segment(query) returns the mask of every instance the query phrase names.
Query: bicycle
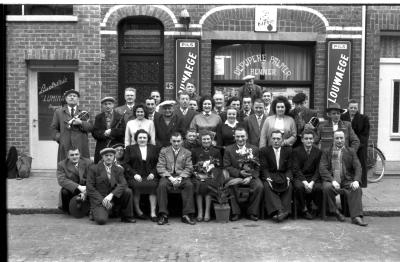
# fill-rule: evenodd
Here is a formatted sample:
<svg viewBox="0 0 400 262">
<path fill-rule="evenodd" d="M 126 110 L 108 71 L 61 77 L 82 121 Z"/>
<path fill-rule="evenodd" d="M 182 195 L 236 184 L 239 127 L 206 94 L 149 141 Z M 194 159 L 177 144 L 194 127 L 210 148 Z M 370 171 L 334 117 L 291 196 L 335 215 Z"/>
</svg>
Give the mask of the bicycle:
<svg viewBox="0 0 400 262">
<path fill-rule="evenodd" d="M 383 178 L 385 169 L 385 163 L 386 159 L 383 153 L 377 146 L 373 143 L 368 146 L 367 159 L 367 178 L 368 182 L 373 183 L 378 182 Z"/>
</svg>

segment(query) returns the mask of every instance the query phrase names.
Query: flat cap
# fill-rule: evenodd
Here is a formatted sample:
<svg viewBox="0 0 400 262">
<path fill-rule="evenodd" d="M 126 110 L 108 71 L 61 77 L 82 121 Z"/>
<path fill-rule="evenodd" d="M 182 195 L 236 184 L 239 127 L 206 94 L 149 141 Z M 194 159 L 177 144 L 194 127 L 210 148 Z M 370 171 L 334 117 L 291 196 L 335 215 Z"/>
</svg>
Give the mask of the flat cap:
<svg viewBox="0 0 400 262">
<path fill-rule="evenodd" d="M 252 79 L 253 79 L 256 77 L 252 75 L 246 75 L 246 76 L 241 79 L 245 81 Z"/>
<path fill-rule="evenodd" d="M 304 93 L 299 93 L 297 94 L 292 98 L 292 102 L 298 104 L 303 102 L 304 100 L 305 102 L 306 96 Z"/>
<path fill-rule="evenodd" d="M 103 103 L 107 101 L 111 101 L 111 102 L 115 103 L 115 99 L 112 97 L 104 97 L 101 101 L 101 103 Z"/>
<path fill-rule="evenodd" d="M 112 146 L 113 149 L 118 149 L 116 148 L 120 147 L 124 148 L 125 146 L 125 145 L 121 143 L 118 143 Z"/>
<path fill-rule="evenodd" d="M 167 100 L 162 102 L 159 104 L 159 107 L 170 106 L 172 106 L 177 102 L 173 100 Z"/>
<path fill-rule="evenodd" d="M 103 155 L 107 153 L 111 153 L 116 154 L 116 150 L 113 148 L 108 147 L 106 148 L 105 148 L 100 151 L 100 155 Z"/>
<path fill-rule="evenodd" d="M 64 98 L 69 95 L 69 94 L 74 93 L 79 97 L 80 97 L 80 93 L 76 90 L 75 89 L 71 89 L 64 92 Z"/>
</svg>

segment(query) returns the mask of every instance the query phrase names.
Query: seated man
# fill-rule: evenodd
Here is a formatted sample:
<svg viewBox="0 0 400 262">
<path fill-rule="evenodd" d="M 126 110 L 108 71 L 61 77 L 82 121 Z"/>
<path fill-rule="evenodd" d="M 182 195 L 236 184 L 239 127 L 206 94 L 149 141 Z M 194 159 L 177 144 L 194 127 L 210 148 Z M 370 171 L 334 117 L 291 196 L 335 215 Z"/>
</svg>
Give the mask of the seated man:
<svg viewBox="0 0 400 262">
<path fill-rule="evenodd" d="M 344 193 L 346 195 L 350 214 L 353 223 L 360 226 L 368 226 L 363 220 L 362 195 L 362 189 L 360 188 L 361 178 L 361 165 L 354 150 L 345 145 L 345 133 L 341 130 L 334 131 L 334 145 L 329 149 L 323 152 L 320 164 L 319 169 L 323 182 L 323 193 L 326 197 L 328 204 L 329 211 L 335 214 L 336 218 L 341 222 L 345 221 L 345 217 L 339 211 L 336 205 L 335 196 L 340 193 Z"/>
<path fill-rule="evenodd" d="M 282 147 L 283 135 L 280 130 L 274 130 L 271 134 L 272 146 L 263 147 L 260 150 L 261 176 L 264 183 L 265 195 L 265 206 L 269 215 L 270 215 L 275 222 L 281 222 L 286 218 L 287 218 L 291 210 L 292 186 L 290 182 L 292 178 L 291 152 L 292 153 L 291 147 Z"/>
<path fill-rule="evenodd" d="M 124 167 L 125 168 L 123 165 L 125 149 L 124 148 L 124 144 L 120 143 L 116 144 L 111 147 L 116 150 L 115 159 L 115 163 Z"/>
<path fill-rule="evenodd" d="M 319 171 L 319 165 L 322 152 L 315 146 L 313 146 L 315 133 L 312 130 L 306 129 L 302 133 L 300 146 L 294 149 L 292 154 L 293 162 L 293 170 L 295 194 L 299 204 L 299 208 L 302 212 L 302 216 L 307 219 L 313 219 L 311 212 L 311 200 L 321 208 L 321 194 L 322 186 Z M 306 199 L 308 203 L 306 204 Z"/>
<path fill-rule="evenodd" d="M 195 222 L 191 216 L 195 212 L 193 196 L 194 192 L 193 185 L 190 178 L 193 168 L 190 151 L 182 147 L 183 140 L 182 136 L 178 131 L 171 134 L 170 142 L 172 145 L 164 148 L 160 151 L 157 167 L 157 171 L 161 177 L 159 183 L 157 190 L 157 198 L 159 210 L 159 217 L 158 224 L 163 225 L 168 223 L 168 192 L 174 189 L 178 189 L 181 191 L 183 212 L 181 220 L 183 222 L 194 226 Z"/>
<path fill-rule="evenodd" d="M 86 188 L 86 181 L 88 170 L 91 164 L 90 159 L 84 158 L 80 156 L 80 152 L 78 148 L 70 148 L 68 151 L 68 155 L 67 159 L 60 161 L 57 166 L 57 177 L 58 183 L 61 187 L 61 196 L 62 210 L 67 213 L 72 213 L 70 214 L 76 217 L 81 217 L 80 212 L 71 212 L 70 207 L 71 206 L 73 210 L 80 210 L 82 207 L 82 201 L 87 201 Z M 88 206 L 88 202 L 86 205 Z"/>
<path fill-rule="evenodd" d="M 100 153 L 102 160 L 97 164 L 90 166 L 87 182 L 87 189 L 90 202 L 90 206 L 94 220 L 100 225 L 102 225 L 106 223 L 108 219 L 109 213 L 116 210 L 115 206 L 120 206 L 122 215 L 121 222 L 129 223 L 133 223 L 137 222 L 133 218 L 132 190 L 128 188 L 128 186 L 124 176 L 124 169 L 120 166 L 115 164 L 115 158 L 116 150 L 112 148 L 105 148 L 100 151 Z"/>
<path fill-rule="evenodd" d="M 256 165 L 243 164 L 242 160 L 247 157 L 241 152 L 248 152 L 252 155 L 254 160 L 258 163 L 259 156 L 259 152 L 258 148 L 248 143 L 247 142 L 247 135 L 246 130 L 242 127 L 238 127 L 234 133 L 236 143 L 228 146 L 225 149 L 223 160 L 223 167 L 228 171 L 230 178 L 243 178 L 242 184 L 250 186 L 250 190 L 249 205 L 247 209 L 247 214 L 250 220 L 256 221 L 258 220 L 260 203 L 262 195 L 263 187 L 261 180 L 259 178 L 259 167 Z M 238 202 L 238 186 L 233 186 L 232 190 L 235 197 L 231 199 L 232 216 L 230 221 L 235 221 L 239 220 L 241 211 Z"/>
</svg>

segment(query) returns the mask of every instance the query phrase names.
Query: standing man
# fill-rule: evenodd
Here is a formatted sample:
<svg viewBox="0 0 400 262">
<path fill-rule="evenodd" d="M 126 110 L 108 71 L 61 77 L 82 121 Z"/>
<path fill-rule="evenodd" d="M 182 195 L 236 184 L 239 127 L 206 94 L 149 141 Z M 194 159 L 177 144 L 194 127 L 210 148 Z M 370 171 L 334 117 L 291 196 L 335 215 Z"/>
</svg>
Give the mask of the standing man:
<svg viewBox="0 0 400 262">
<path fill-rule="evenodd" d="M 294 119 L 296 124 L 297 132 L 297 139 L 295 143 L 293 144 L 293 148 L 294 148 L 301 145 L 302 138 L 301 137 L 303 130 L 308 129 L 315 131 L 316 131 L 316 127 L 315 127 L 311 124 L 309 122 L 312 117 L 317 117 L 317 112 L 308 108 L 305 107 L 306 95 L 303 93 L 298 93 L 293 97 L 292 101 L 294 104 L 295 108 L 290 111 L 289 115 L 291 115 Z"/>
<path fill-rule="evenodd" d="M 182 121 L 177 115 L 173 113 L 173 106 L 176 102 L 172 100 L 166 100 L 159 104 L 160 108 L 161 114 L 154 119 L 155 131 L 156 135 L 155 140 L 156 138 L 156 145 L 160 148 L 170 145 L 170 139 L 172 133 L 178 132 L 182 134 Z"/>
<path fill-rule="evenodd" d="M 265 90 L 264 90 L 262 94 L 262 99 L 264 102 L 265 107 L 264 112 L 265 115 L 268 116 L 273 115 L 273 112 L 270 107 L 271 105 L 272 100 L 273 96 L 273 93 L 269 91 Z"/>
<path fill-rule="evenodd" d="M 228 171 L 230 178 L 243 178 L 242 184 L 247 185 L 250 187 L 249 205 L 247 209 L 247 214 L 250 220 L 257 221 L 259 216 L 260 203 L 262 195 L 263 187 L 261 180 L 259 178 L 259 167 L 257 166 L 250 168 L 246 165 L 241 164 L 239 160 L 244 158 L 239 152 L 243 152 L 247 150 L 254 156 L 254 160 L 258 162 L 259 158 L 259 151 L 257 147 L 247 143 L 247 135 L 246 130 L 242 127 L 238 127 L 234 134 L 236 143 L 228 146 L 225 149 L 223 160 L 224 168 Z M 231 200 L 232 216 L 230 221 L 235 221 L 239 220 L 241 211 L 238 202 L 238 185 L 230 187 L 234 196 Z"/>
<path fill-rule="evenodd" d="M 345 222 L 345 217 L 341 214 L 336 205 L 336 201 L 335 196 L 341 192 L 345 194 L 346 196 L 352 223 L 361 226 L 368 226 L 363 220 L 362 195 L 362 190 L 360 186 L 361 180 L 361 165 L 354 150 L 345 145 L 345 133 L 341 130 L 334 131 L 334 145 L 323 152 L 319 168 L 320 173 L 323 180 L 323 193 L 327 199 L 329 211 L 334 214 L 340 222 Z"/>
<path fill-rule="evenodd" d="M 174 114 L 179 118 L 182 124 L 182 134 L 186 134 L 186 132 L 189 128 L 191 122 L 193 118 L 197 113 L 197 112 L 190 109 L 189 106 L 189 94 L 185 91 L 183 91 L 178 94 L 179 104 L 179 106 L 174 110 Z"/>
<path fill-rule="evenodd" d="M 362 167 L 361 187 L 366 188 L 367 186 L 367 163 L 368 145 L 370 126 L 369 120 L 368 116 L 358 113 L 358 100 L 350 99 L 348 107 L 348 111 L 341 115 L 341 120 L 350 122 L 353 129 L 360 141 L 360 145 L 357 154 Z"/>
<path fill-rule="evenodd" d="M 113 146 L 114 144 L 123 143 L 124 141 L 125 128 L 125 124 L 123 116 L 113 109 L 114 108 L 115 100 L 113 97 L 104 97 L 101 101 L 103 112 L 99 114 L 95 117 L 95 122 L 93 128 L 92 134 L 96 141 L 96 146 L 95 150 L 94 163 L 97 164 L 100 159 L 100 152 L 103 148 Z"/>
<path fill-rule="evenodd" d="M 133 223 L 137 222 L 133 218 L 132 190 L 128 188 L 128 186 L 124 176 L 124 169 L 120 166 L 115 164 L 115 149 L 111 148 L 103 148 L 100 152 L 102 159 L 98 164 L 93 165 L 89 168 L 89 172 L 87 182 L 87 190 L 90 202 L 90 207 L 92 211 L 93 218 L 100 226 L 106 223 L 111 212 L 117 212 L 115 207 L 119 205 L 121 216 L 121 222 L 128 223 Z"/>
<path fill-rule="evenodd" d="M 92 131 L 93 125 L 89 117 L 90 116 L 88 112 L 82 114 L 82 110 L 78 106 L 80 93 L 72 88 L 64 93 L 64 98 L 66 102 L 65 106 L 56 110 L 54 113 L 53 119 L 50 128 L 52 129 L 53 139 L 59 144 L 58 153 L 58 162 L 59 162 L 67 158 L 69 148 L 74 147 L 78 148 L 82 157 L 86 158 L 90 158 L 88 137 L 88 133 Z"/>
<path fill-rule="evenodd" d="M 82 217 L 80 210 L 84 212 L 83 215 L 89 211 L 89 205 L 87 197 L 86 186 L 86 181 L 89 168 L 91 164 L 90 159 L 82 158 L 78 148 L 70 148 L 68 151 L 68 155 L 67 159 L 60 161 L 57 166 L 57 179 L 58 183 L 61 187 L 61 192 L 60 192 L 62 208 L 63 211 L 76 217 Z M 88 210 L 84 211 L 84 204 Z"/>
<path fill-rule="evenodd" d="M 124 96 L 126 104 L 122 106 L 115 108 L 115 112 L 116 111 L 121 115 L 123 115 L 125 124 L 130 120 L 133 118 L 133 108 L 135 107 L 136 93 L 136 89 L 132 87 L 127 87 L 124 92 Z"/>
<path fill-rule="evenodd" d="M 249 96 L 244 96 L 242 102 L 242 109 L 239 114 L 239 117 L 237 118 L 241 119 L 240 123 L 241 122 L 247 119 L 250 115 L 254 113 L 253 109 L 252 108 L 252 98 Z"/>
<path fill-rule="evenodd" d="M 264 104 L 262 100 L 257 98 L 254 102 L 254 114 L 252 114 L 245 120 L 243 124 L 247 132 L 249 138 L 248 142 L 252 145 L 258 147 L 260 138 L 260 132 L 266 118 L 266 116 L 264 113 Z"/>
<path fill-rule="evenodd" d="M 322 188 L 322 183 L 319 172 L 319 165 L 322 152 L 314 145 L 314 139 L 315 133 L 311 130 L 305 129 L 302 134 L 302 145 L 294 149 L 292 155 L 295 194 L 298 201 L 302 216 L 307 219 L 313 219 L 311 204 L 312 200 L 321 209 L 322 194 L 321 196 Z"/>
<path fill-rule="evenodd" d="M 329 120 L 324 122 L 320 123 L 317 129 L 317 134 L 315 143 L 320 143 L 322 147 L 320 147 L 322 151 L 329 148 L 333 145 L 333 133 L 337 130 L 341 130 L 344 132 L 346 141 L 345 140 L 345 145 L 352 148 L 356 153 L 360 144 L 360 141 L 351 126 L 350 122 L 340 120 L 340 117 L 344 110 L 340 108 L 340 105 L 336 103 L 333 103 L 326 109 Z"/>
<path fill-rule="evenodd" d="M 189 98 L 190 100 L 194 100 L 199 101 L 200 99 L 199 95 L 196 92 L 196 88 L 194 84 L 195 83 L 189 82 L 186 83 L 185 91 L 189 94 Z"/>
<path fill-rule="evenodd" d="M 154 120 L 159 114 L 159 113 L 155 111 L 156 107 L 156 103 L 154 98 L 150 97 L 145 100 L 146 106 L 148 113 L 148 119 L 154 121 Z"/>
<path fill-rule="evenodd" d="M 291 153 L 292 153 L 291 147 L 282 147 L 283 135 L 280 130 L 274 130 L 271 135 L 272 146 L 263 147 L 260 151 L 261 175 L 264 185 L 265 199 L 265 206 L 269 215 L 270 215 L 275 222 L 282 222 L 289 215 L 291 210 L 292 188 L 291 181 L 293 177 L 292 174 Z"/>
<path fill-rule="evenodd" d="M 214 101 L 215 101 L 215 105 L 213 110 L 216 114 L 221 115 L 221 113 L 225 112 L 225 98 L 224 94 L 220 92 L 216 92 L 213 97 Z"/>
<path fill-rule="evenodd" d="M 150 97 L 154 98 L 156 106 L 155 111 L 158 112 L 159 112 L 159 105 L 161 101 L 161 95 L 159 91 L 158 90 L 154 90 L 152 91 L 151 92 Z"/>
<path fill-rule="evenodd" d="M 241 102 L 243 99 L 243 97 L 250 96 L 253 102 L 256 98 L 262 98 L 262 90 L 260 86 L 254 84 L 254 80 L 255 76 L 251 75 L 246 75 L 248 76 L 243 77 L 243 79 L 245 82 L 245 84 L 239 88 L 238 95 L 238 96 Z"/>
<path fill-rule="evenodd" d="M 159 158 L 157 165 L 157 171 L 161 178 L 157 190 L 157 198 L 159 210 L 159 217 L 158 224 L 163 225 L 168 223 L 168 192 L 174 189 L 181 191 L 183 214 L 181 221 L 194 226 L 195 222 L 191 216 L 195 213 L 193 196 L 194 192 L 193 185 L 190 178 L 193 168 L 190 151 L 182 147 L 183 139 L 181 133 L 175 132 L 171 134 L 170 140 L 171 146 L 165 147 L 160 151 Z"/>
</svg>

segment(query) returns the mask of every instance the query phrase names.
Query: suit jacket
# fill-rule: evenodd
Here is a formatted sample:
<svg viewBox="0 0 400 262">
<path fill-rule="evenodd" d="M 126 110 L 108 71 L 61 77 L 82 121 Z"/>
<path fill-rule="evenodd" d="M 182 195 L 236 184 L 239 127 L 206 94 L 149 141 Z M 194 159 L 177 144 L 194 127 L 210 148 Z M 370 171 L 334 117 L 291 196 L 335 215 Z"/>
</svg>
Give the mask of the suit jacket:
<svg viewBox="0 0 400 262">
<path fill-rule="evenodd" d="M 226 147 L 224 152 L 223 163 L 224 168 L 228 171 L 230 176 L 233 177 L 238 178 L 236 177 L 241 177 L 243 176 L 239 173 L 242 169 L 239 160 L 242 157 L 236 152 L 239 148 L 236 143 Z M 259 159 L 259 149 L 256 147 L 248 143 L 246 143 L 245 147 L 251 149 L 254 157 L 257 162 Z M 251 171 L 252 177 L 256 178 L 259 177 L 259 167 L 256 167 L 255 169 Z"/>
<path fill-rule="evenodd" d="M 289 114 L 290 115 L 292 116 L 295 121 L 297 130 L 297 134 L 299 137 L 302 132 L 303 132 L 305 124 L 309 122 L 312 117 L 317 117 L 317 112 L 314 110 L 304 107 L 299 107 L 292 109 Z"/>
<path fill-rule="evenodd" d="M 67 153 L 69 149 L 72 145 L 78 148 L 82 157 L 90 158 L 88 137 L 88 133 L 92 132 L 93 125 L 91 120 L 83 121 L 81 126 L 76 126 L 72 125 L 71 128 L 67 128 L 67 122 L 72 119 L 69 111 L 67 105 L 63 107 L 55 110 L 50 128 L 51 128 L 53 140 L 59 143 L 58 154 L 58 162 L 59 162 L 67 158 Z M 75 115 L 77 115 L 82 111 L 78 106 L 76 109 Z"/>
<path fill-rule="evenodd" d="M 138 174 L 143 177 L 147 177 L 151 173 L 156 177 L 157 173 L 156 167 L 158 159 L 158 151 L 155 145 L 147 144 L 147 154 L 145 163 L 142 159 L 141 151 L 138 144 L 134 145 L 130 145 L 125 148 L 124 159 L 124 167 L 128 167 L 125 170 L 125 176 L 128 184 L 131 184 L 131 181 L 134 180 L 134 175 Z"/>
<path fill-rule="evenodd" d="M 241 86 L 238 91 L 238 96 L 241 102 L 243 99 L 243 97 L 247 96 L 251 96 L 253 103 L 256 98 L 262 98 L 262 88 L 259 86 L 255 84 L 247 86 L 248 85 L 245 85 Z"/>
<path fill-rule="evenodd" d="M 260 135 L 261 129 L 267 117 L 264 113 L 263 116 L 261 120 L 261 126 L 258 125 L 257 117 L 255 114 L 251 114 L 244 122 L 243 125 L 245 128 L 247 132 L 248 136 L 248 142 L 253 145 L 258 147 L 259 145 L 260 139 Z"/>
<path fill-rule="evenodd" d="M 361 174 L 362 172 L 361 165 L 355 152 L 352 148 L 345 146 L 342 150 L 342 162 L 344 174 L 342 174 L 342 178 L 341 185 L 346 185 L 346 186 L 355 181 L 357 181 L 361 184 Z M 322 181 L 333 182 L 332 163 L 332 147 L 328 149 L 323 151 L 319 167 L 319 171 L 321 175 Z"/>
<path fill-rule="evenodd" d="M 179 106 L 175 109 L 174 114 L 177 115 L 180 120 L 182 124 L 182 134 L 185 135 L 187 130 L 188 130 L 191 122 L 193 118 L 199 112 L 193 111 L 195 110 L 188 109 L 186 115 L 183 115 L 181 109 L 180 111 L 180 107 Z"/>
<path fill-rule="evenodd" d="M 281 147 L 279 162 L 279 168 L 278 170 L 274 150 L 272 146 L 267 146 L 269 147 L 264 147 L 260 149 L 260 154 L 261 176 L 262 180 L 266 180 L 268 178 L 274 179 L 275 175 L 279 173 L 284 175 L 292 180 L 293 179 L 292 168 L 292 161 L 291 157 L 292 151 L 291 147 Z"/>
<path fill-rule="evenodd" d="M 274 128 L 276 119 L 276 115 L 272 115 L 272 116 L 267 117 L 262 127 L 260 134 L 260 148 L 270 145 L 272 145 L 271 140 L 270 141 L 271 137 L 272 131 L 276 129 Z M 283 121 L 284 119 L 284 132 L 283 139 L 288 141 L 286 142 L 291 146 L 293 145 L 297 138 L 297 132 L 296 125 L 293 118 L 291 116 L 285 115 Z"/>
<path fill-rule="evenodd" d="M 113 193 L 114 196 L 119 198 L 123 193 L 128 186 L 124 176 L 124 170 L 120 165 L 113 164 L 111 168 L 111 177 L 112 178 L 108 179 L 107 172 L 104 165 L 103 161 L 101 161 L 97 164 L 93 164 L 89 169 L 87 181 L 87 193 L 90 200 L 90 204 L 92 208 L 96 206 L 102 205 L 103 200 L 109 193 Z"/>
<path fill-rule="evenodd" d="M 105 130 L 107 130 L 107 126 L 105 112 L 99 113 L 101 114 L 96 115 L 92 133 L 92 136 L 97 140 L 96 144 L 94 160 L 96 164 L 101 158 L 100 155 L 100 151 L 107 146 L 108 142 L 110 147 L 111 146 L 118 143 L 124 143 L 125 123 L 123 118 L 121 114 L 120 114 L 115 110 L 113 110 L 112 122 L 110 123 L 111 133 L 109 137 L 106 137 L 104 134 Z"/>
<path fill-rule="evenodd" d="M 91 164 L 90 159 L 84 158 L 80 158 L 78 162 L 78 168 L 76 168 L 74 164 L 67 158 L 67 159 L 60 161 L 57 165 L 57 179 L 58 183 L 61 187 L 66 189 L 71 192 L 75 191 L 79 185 L 86 185 L 86 181 L 89 168 Z"/>
<path fill-rule="evenodd" d="M 360 141 L 360 147 L 366 148 L 368 145 L 370 126 L 369 120 L 368 116 L 361 114 L 358 111 L 354 116 L 354 117 L 352 121 L 351 120 L 349 112 L 345 113 L 341 115 L 341 120 L 346 121 L 351 121 L 351 125 L 355 133 L 359 139 Z"/>
<path fill-rule="evenodd" d="M 183 135 L 181 136 L 184 137 L 184 135 L 182 131 L 182 125 L 183 127 L 182 121 L 178 116 L 174 114 L 169 124 L 167 126 L 165 122 L 162 114 L 159 114 L 153 121 L 155 126 L 156 140 L 156 145 L 161 148 L 162 147 L 169 146 L 170 144 L 170 138 L 172 133 L 175 132 L 179 132 Z"/>
<path fill-rule="evenodd" d="M 321 151 L 332 147 L 333 143 L 333 124 L 331 120 L 320 123 L 317 129 L 317 134 L 315 138 L 315 144 L 321 143 Z M 343 121 L 339 120 L 338 125 L 338 129 L 343 130 L 345 137 L 345 145 L 354 149 L 355 152 L 357 152 L 360 142 L 357 136 L 351 126 L 351 122 Z"/>
<path fill-rule="evenodd" d="M 179 176 L 185 178 L 190 177 L 193 170 L 193 168 L 191 156 L 191 152 L 185 148 L 181 147 L 175 160 L 174 152 L 171 145 L 167 147 L 162 148 L 159 155 L 157 166 L 157 171 L 161 177 L 165 177 L 172 176 L 174 177 Z M 175 174 L 174 172 L 175 169 Z"/>
<path fill-rule="evenodd" d="M 131 111 L 128 106 L 125 103 L 124 105 L 117 107 L 114 110 L 119 113 L 119 114 L 124 116 L 124 123 L 126 124 L 129 120 L 134 119 L 133 112 L 134 111 L 132 111 L 136 104 L 135 103 Z"/>
<path fill-rule="evenodd" d="M 292 150 L 292 163 L 294 179 L 301 181 L 305 180 L 308 182 L 312 181 L 316 182 L 320 182 L 319 165 L 322 153 L 322 151 L 315 146 L 312 147 L 309 157 L 303 145 L 301 145 Z"/>
</svg>

